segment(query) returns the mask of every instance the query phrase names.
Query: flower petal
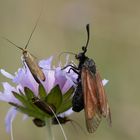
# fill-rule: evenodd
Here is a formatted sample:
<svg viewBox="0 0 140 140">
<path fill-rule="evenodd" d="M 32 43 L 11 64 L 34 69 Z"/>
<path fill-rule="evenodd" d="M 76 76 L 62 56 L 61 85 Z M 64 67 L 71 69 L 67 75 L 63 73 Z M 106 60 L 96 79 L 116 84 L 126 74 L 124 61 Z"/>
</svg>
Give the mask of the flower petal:
<svg viewBox="0 0 140 140">
<path fill-rule="evenodd" d="M 25 67 L 27 68 L 20 68 L 16 74 L 15 79 L 14 77 L 13 82 L 17 83 L 15 84 L 20 84 L 23 88 L 26 87 L 30 88 L 35 94 L 36 96 L 38 93 L 38 84 L 35 80 L 29 69 L 27 65 L 25 63 Z"/>
<path fill-rule="evenodd" d="M 55 72 L 55 85 L 57 85 L 57 83 L 62 91 L 62 89 L 63 87 L 66 81 L 67 81 L 66 76 L 61 69 L 61 68 L 58 67 Z"/>
<path fill-rule="evenodd" d="M 58 116 L 63 117 L 71 115 L 71 114 L 75 112 L 71 109 L 73 108 L 68 109 L 70 110 L 65 111 L 65 112 L 58 115 Z"/>
<path fill-rule="evenodd" d="M 61 88 L 62 92 L 62 93 L 66 93 L 68 90 L 69 89 L 74 85 L 73 81 L 69 80 L 67 80 L 64 85 L 62 89 Z"/>
<path fill-rule="evenodd" d="M 44 69 L 51 69 L 51 65 L 53 58 L 53 56 L 52 56 L 48 59 L 47 59 L 39 61 L 39 66 Z"/>
<path fill-rule="evenodd" d="M 14 76 L 7 72 L 3 69 L 1 69 L 0 72 L 1 73 L 6 77 L 10 79 L 13 79 L 14 77 Z"/>
<path fill-rule="evenodd" d="M 12 121 L 13 121 L 17 113 L 17 111 L 15 107 L 11 107 L 8 112 L 6 116 L 5 121 L 6 129 L 7 133 L 10 133 Z"/>
<path fill-rule="evenodd" d="M 42 81 L 42 83 L 47 93 L 51 92 L 49 91 L 54 87 L 55 79 L 55 75 L 54 77 L 55 73 L 54 70 L 51 70 L 47 71 L 45 74 L 44 72 L 46 79 L 43 83 Z"/>
<path fill-rule="evenodd" d="M 25 70 L 23 68 L 19 68 L 17 72 L 14 74 L 16 75 L 13 80 L 14 83 L 19 84 L 22 79 L 22 78 L 25 74 Z"/>
<path fill-rule="evenodd" d="M 109 81 L 110 80 L 104 79 L 102 81 L 104 87 Z"/>
<path fill-rule="evenodd" d="M 4 90 L 3 92 L 0 92 L 0 100 L 7 102 L 11 102 L 18 103 L 20 102 L 13 96 L 12 91 L 18 92 L 17 91 L 17 90 L 8 83 L 6 82 L 1 83 L 3 84 Z"/>
</svg>

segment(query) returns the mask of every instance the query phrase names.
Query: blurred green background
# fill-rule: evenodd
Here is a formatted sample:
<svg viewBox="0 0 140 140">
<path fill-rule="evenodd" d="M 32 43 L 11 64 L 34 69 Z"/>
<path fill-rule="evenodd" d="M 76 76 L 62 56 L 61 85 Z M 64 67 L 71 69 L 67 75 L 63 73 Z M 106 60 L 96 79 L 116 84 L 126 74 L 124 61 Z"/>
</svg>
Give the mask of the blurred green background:
<svg viewBox="0 0 140 140">
<path fill-rule="evenodd" d="M 91 31 L 91 35 L 89 47 L 87 52 L 88 56 L 95 59 L 98 68 L 103 78 L 109 79 L 109 83 L 106 87 L 106 91 L 111 109 L 113 123 L 111 128 L 108 127 L 106 122 L 104 119 L 101 123 L 95 134 L 84 134 L 79 127 L 73 128 L 70 122 L 63 126 L 69 140 L 93 140 L 91 139 L 100 140 L 136 140 L 140 139 L 140 94 L 139 92 L 140 84 L 139 80 L 140 76 L 140 18 L 140 1 L 136 0 L 116 0 L 118 1 L 105 0 L 44 0 L 44 9 L 37 28 L 28 47 L 29 51 L 39 59 L 46 58 L 52 55 L 57 55 L 63 51 L 70 51 L 78 53 L 81 49 L 81 46 L 85 44 L 86 36 L 85 25 L 90 22 Z M 42 2 L 39 0 L 0 0 L 0 35 L 8 38 L 20 46 L 24 46 L 27 41 L 42 7 Z M 47 140 L 47 133 L 45 128 L 40 129 L 33 125 L 31 118 L 26 121 L 22 121 L 22 114 L 19 114 L 14 121 L 14 136 L 15 140 Z M 21 52 L 8 43 L 1 39 L 0 40 L 0 68 L 3 68 L 13 74 L 21 65 Z M 10 140 L 9 136 L 5 131 L 4 119 L 7 111 L 10 106 L 5 103 L 0 102 L 0 140 Z M 71 118 L 79 123 L 85 131 L 84 112 L 80 113 L 74 113 Z M 53 130 L 56 140 L 62 140 L 63 137 L 59 127 L 54 125 Z M 0 82 L 9 81 L 0 74 Z M 0 89 L 3 90 L 2 86 L 0 84 Z"/>
</svg>

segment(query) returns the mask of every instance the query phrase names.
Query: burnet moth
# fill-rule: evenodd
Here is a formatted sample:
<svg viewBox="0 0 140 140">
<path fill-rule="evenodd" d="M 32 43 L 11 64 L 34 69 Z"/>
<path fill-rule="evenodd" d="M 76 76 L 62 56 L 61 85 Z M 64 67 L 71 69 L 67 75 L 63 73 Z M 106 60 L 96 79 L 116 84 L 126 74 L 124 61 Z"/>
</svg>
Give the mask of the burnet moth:
<svg viewBox="0 0 140 140">
<path fill-rule="evenodd" d="M 95 63 L 93 59 L 87 57 L 85 54 L 87 51 L 89 40 L 90 34 L 89 25 L 88 23 L 86 27 L 87 33 L 87 40 L 86 45 L 82 47 L 82 52 L 77 55 L 75 55 L 75 57 L 79 62 L 78 67 L 76 67 L 72 65 L 71 64 L 64 67 L 63 69 L 70 67 L 69 72 L 72 70 L 76 73 L 78 74 L 77 83 L 77 87 L 74 93 L 74 95 L 72 101 L 72 107 L 73 111 L 78 112 L 84 109 L 85 113 L 86 126 L 89 133 L 91 133 L 95 132 L 101 121 L 102 117 L 105 117 L 108 121 L 110 126 L 111 124 L 111 114 L 109 106 L 103 85 L 102 80 L 98 71 L 96 68 L 96 67 Z"/>
<path fill-rule="evenodd" d="M 17 45 L 8 39 L 4 37 L 2 38 L 4 39 L 19 49 L 22 50 L 22 55 L 23 53 L 22 60 L 23 58 L 23 63 L 27 63 L 26 64 L 28 67 L 33 76 L 36 81 L 36 82 L 40 83 L 40 80 L 45 81 L 45 76 L 41 68 L 39 67 L 37 62 L 36 61 L 34 56 L 27 51 L 27 48 L 34 32 L 37 26 L 39 20 L 40 16 L 39 17 L 39 18 L 38 18 L 34 27 L 26 44 L 24 48 L 21 47 Z"/>
</svg>

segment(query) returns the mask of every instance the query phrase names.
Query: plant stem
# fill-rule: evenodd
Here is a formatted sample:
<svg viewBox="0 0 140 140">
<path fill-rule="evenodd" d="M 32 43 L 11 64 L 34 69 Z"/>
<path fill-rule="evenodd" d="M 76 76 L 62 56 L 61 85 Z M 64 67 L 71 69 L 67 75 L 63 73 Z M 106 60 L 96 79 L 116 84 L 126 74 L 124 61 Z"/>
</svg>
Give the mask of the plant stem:
<svg viewBox="0 0 140 140">
<path fill-rule="evenodd" d="M 47 133 L 47 140 L 54 140 L 54 138 L 52 132 L 51 119 L 46 119 L 46 123 Z"/>
</svg>

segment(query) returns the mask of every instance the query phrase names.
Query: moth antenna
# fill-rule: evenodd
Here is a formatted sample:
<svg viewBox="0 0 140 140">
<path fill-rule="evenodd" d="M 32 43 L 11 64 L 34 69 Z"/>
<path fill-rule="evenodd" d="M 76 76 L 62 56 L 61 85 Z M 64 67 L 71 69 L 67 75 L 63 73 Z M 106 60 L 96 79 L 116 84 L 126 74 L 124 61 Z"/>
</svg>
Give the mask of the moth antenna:
<svg viewBox="0 0 140 140">
<path fill-rule="evenodd" d="M 37 26 L 39 22 L 42 12 L 42 9 L 41 11 L 38 18 L 37 19 L 34 27 L 31 33 L 27 42 L 25 46 L 25 49 L 27 49 L 29 43 L 32 37 L 33 33 L 34 33 Z"/>
<path fill-rule="evenodd" d="M 23 48 L 17 45 L 11 41 L 7 38 L 6 37 L 2 37 L 2 38 L 10 43 L 19 49 L 23 51 L 25 51 Z"/>
<path fill-rule="evenodd" d="M 68 53 L 69 54 L 76 55 L 76 54 L 72 52 L 61 52 L 59 55 L 60 58 L 63 54 L 67 54 Z"/>
<path fill-rule="evenodd" d="M 75 56 L 78 55 L 72 52 L 61 52 L 58 57 L 59 57 L 59 62 L 61 60 L 61 56 L 64 54 L 71 54 Z"/>
<path fill-rule="evenodd" d="M 50 109 L 54 115 L 58 123 L 63 134 L 65 140 L 67 140 L 67 138 L 63 128 L 60 122 L 57 117 L 57 116 L 51 107 L 49 106 Z"/>
<path fill-rule="evenodd" d="M 86 25 L 87 37 L 87 41 L 85 47 L 86 49 L 89 43 L 90 35 L 90 33 L 89 24 Z"/>
</svg>

